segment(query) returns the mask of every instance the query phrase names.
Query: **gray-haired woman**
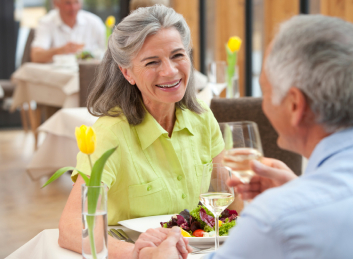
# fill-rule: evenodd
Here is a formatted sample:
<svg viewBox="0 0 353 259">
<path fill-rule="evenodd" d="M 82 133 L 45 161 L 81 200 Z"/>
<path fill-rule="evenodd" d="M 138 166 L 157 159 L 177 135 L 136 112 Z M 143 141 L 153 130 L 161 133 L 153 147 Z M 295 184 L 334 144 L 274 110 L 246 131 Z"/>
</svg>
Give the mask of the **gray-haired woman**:
<svg viewBox="0 0 353 259">
<path fill-rule="evenodd" d="M 191 41 L 189 29 L 183 17 L 172 9 L 164 6 L 157 5 L 136 10 L 118 24 L 109 40 L 108 47 L 101 65 L 96 83 L 89 96 L 88 107 L 92 114 L 100 117 L 93 127 L 97 136 L 97 147 L 92 159 L 97 159 L 104 152 L 110 148 L 118 146 L 117 150 L 108 161 L 105 167 L 102 180 L 108 187 L 108 224 L 113 225 L 122 220 L 139 217 L 177 213 L 185 209 L 192 209 L 198 204 L 199 188 L 202 172 L 198 166 L 212 161 L 218 161 L 224 144 L 217 122 L 207 106 L 196 101 L 194 88 L 192 82 L 192 66 L 190 60 Z M 80 186 L 84 181 L 75 171 L 71 178 L 76 181 L 61 218 L 59 228 L 60 232 L 59 241 L 60 246 L 79 252 L 81 251 L 81 215 L 80 203 L 81 199 Z M 109 239 L 109 258 L 128 258 L 132 255 L 133 245 Z M 140 236 L 140 240 L 146 240 L 146 245 L 157 244 L 166 237 L 168 231 L 154 230 Z M 79 153 L 77 159 L 77 168 L 86 173 L 90 172 L 89 163 L 85 155 Z M 188 253 L 181 238 L 180 245 L 180 253 L 185 257 Z"/>
</svg>

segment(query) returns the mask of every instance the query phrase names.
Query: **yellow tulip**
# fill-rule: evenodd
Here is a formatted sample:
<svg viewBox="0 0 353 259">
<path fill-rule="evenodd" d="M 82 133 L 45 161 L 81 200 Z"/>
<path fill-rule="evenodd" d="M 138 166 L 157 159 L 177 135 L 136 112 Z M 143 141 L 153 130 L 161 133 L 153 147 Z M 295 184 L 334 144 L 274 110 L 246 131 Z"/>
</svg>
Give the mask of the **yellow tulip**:
<svg viewBox="0 0 353 259">
<path fill-rule="evenodd" d="M 76 127 L 75 134 L 77 142 L 78 147 L 81 152 L 89 155 L 93 153 L 95 149 L 96 143 L 96 136 L 94 130 L 90 127 L 85 126 L 87 125 L 81 125 L 81 127 L 80 128 Z"/>
<path fill-rule="evenodd" d="M 115 17 L 113 16 L 108 16 L 105 22 L 105 23 L 107 27 L 112 28 L 114 27 L 116 20 L 115 22 Z"/>
<path fill-rule="evenodd" d="M 235 36 L 233 37 L 231 37 L 228 42 L 228 47 L 232 52 L 239 51 L 242 41 L 239 37 Z"/>
</svg>

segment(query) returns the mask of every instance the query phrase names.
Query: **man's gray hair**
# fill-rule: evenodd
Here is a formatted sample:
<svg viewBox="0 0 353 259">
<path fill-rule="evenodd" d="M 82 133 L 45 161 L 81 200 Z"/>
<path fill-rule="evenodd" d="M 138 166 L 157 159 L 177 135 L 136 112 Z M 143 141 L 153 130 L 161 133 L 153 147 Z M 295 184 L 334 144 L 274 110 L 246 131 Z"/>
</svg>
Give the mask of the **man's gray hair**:
<svg viewBox="0 0 353 259">
<path fill-rule="evenodd" d="M 191 48 L 191 38 L 189 28 L 183 16 L 177 13 L 171 8 L 161 5 L 155 5 L 155 6 L 137 9 L 119 23 L 115 28 L 108 42 L 108 48 L 99 69 L 97 79 L 95 85 L 90 94 L 88 100 L 88 106 L 90 113 L 96 116 L 119 116 L 124 115 L 131 124 L 136 125 L 142 122 L 146 111 L 143 104 L 141 93 L 135 85 L 131 85 L 124 77 L 118 66 L 125 68 L 131 67 L 131 61 L 139 52 L 148 36 L 156 34 L 162 29 L 174 28 L 178 31 L 185 49 L 190 58 Z M 176 105 L 182 109 L 186 108 L 196 113 L 202 113 L 204 110 L 196 100 L 196 93 L 193 81 L 193 69 L 191 65 L 190 77 L 184 97 Z M 122 109 L 117 112 L 112 112 L 113 107 L 118 107 Z"/>
<path fill-rule="evenodd" d="M 279 33 L 275 37 L 265 65 L 266 72 L 269 80 L 273 87 L 273 93 L 272 100 L 274 104 L 279 104 L 285 96 L 291 87 L 297 87 L 305 94 L 310 106 L 316 117 L 316 122 L 324 126 L 328 132 L 333 132 L 345 128 L 353 126 L 353 24 L 346 22 L 342 19 L 319 15 L 298 15 L 280 25 Z"/>
</svg>

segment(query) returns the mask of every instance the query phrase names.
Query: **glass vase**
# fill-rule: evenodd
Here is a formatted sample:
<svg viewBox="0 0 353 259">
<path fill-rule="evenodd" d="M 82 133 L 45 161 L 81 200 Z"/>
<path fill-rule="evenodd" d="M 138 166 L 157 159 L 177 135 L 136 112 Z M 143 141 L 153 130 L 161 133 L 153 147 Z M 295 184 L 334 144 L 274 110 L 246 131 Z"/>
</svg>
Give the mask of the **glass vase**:
<svg viewBox="0 0 353 259">
<path fill-rule="evenodd" d="M 83 223 L 82 238 L 82 254 L 83 258 L 88 259 L 104 259 L 108 258 L 107 235 L 107 188 L 105 185 L 97 186 L 86 186 L 84 183 L 82 186 L 82 219 Z"/>
<path fill-rule="evenodd" d="M 239 79 L 238 66 L 235 66 L 234 73 L 231 77 L 231 78 L 229 81 L 227 78 L 227 85 L 226 94 L 226 98 L 237 98 L 240 96 L 239 91 Z"/>
</svg>

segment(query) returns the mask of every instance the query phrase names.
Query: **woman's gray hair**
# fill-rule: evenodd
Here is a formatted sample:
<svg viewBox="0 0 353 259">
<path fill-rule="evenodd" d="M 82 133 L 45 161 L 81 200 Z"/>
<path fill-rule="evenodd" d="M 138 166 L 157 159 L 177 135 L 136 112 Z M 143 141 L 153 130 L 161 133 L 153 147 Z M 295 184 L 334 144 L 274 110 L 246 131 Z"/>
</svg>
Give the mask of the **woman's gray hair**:
<svg viewBox="0 0 353 259">
<path fill-rule="evenodd" d="M 175 28 L 180 34 L 182 42 L 186 51 L 190 59 L 191 45 L 190 31 L 182 15 L 178 14 L 171 8 L 160 5 L 137 9 L 119 23 L 115 28 L 108 42 L 108 48 L 100 65 L 98 71 L 98 75 L 94 86 L 88 97 L 88 109 L 91 114 L 97 116 L 111 116 L 115 117 L 124 115 L 130 124 L 136 125 L 142 122 L 146 112 L 143 103 L 141 93 L 136 85 L 131 85 L 124 77 L 118 66 L 125 68 L 131 67 L 131 61 L 135 57 L 142 47 L 147 37 L 155 34 L 162 29 L 167 28 Z M 196 99 L 196 94 L 193 79 L 193 69 L 191 65 L 190 77 L 184 97 L 176 105 L 182 109 L 188 109 L 196 113 L 202 113 L 204 110 Z M 112 109 L 118 107 L 121 109 Z"/>
<path fill-rule="evenodd" d="M 329 17 L 321 15 L 300 15 L 292 18 L 281 25 L 278 33 L 272 43 L 272 47 L 266 61 L 265 67 L 268 78 L 273 88 L 273 93 L 272 100 L 274 104 L 279 104 L 285 96 L 291 87 L 297 87 L 303 92 L 310 104 L 310 106 L 316 117 L 316 122 L 324 126 L 328 132 L 332 132 L 345 128 L 353 126 L 353 25 L 338 18 Z"/>
</svg>

